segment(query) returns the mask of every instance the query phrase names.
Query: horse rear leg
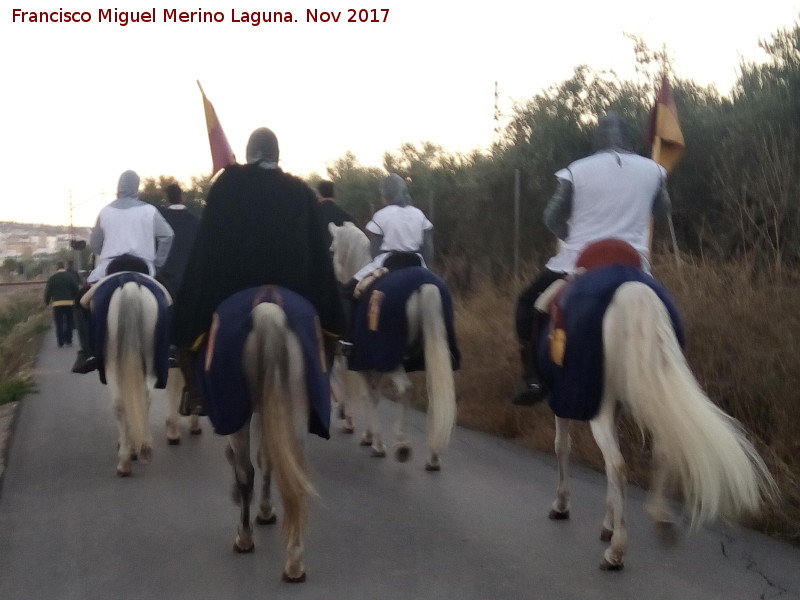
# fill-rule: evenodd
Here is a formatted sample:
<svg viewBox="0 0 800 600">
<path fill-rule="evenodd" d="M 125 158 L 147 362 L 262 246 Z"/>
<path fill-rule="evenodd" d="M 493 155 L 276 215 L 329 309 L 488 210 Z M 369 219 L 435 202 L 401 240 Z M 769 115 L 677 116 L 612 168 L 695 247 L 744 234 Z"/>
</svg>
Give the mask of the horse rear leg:
<svg viewBox="0 0 800 600">
<path fill-rule="evenodd" d="M 131 468 L 132 448 L 123 406 L 119 397 L 115 397 L 113 402 L 118 431 L 118 463 L 116 469 L 118 477 L 129 477 L 132 473 Z"/>
<path fill-rule="evenodd" d="M 178 369 L 170 369 L 167 382 L 166 392 L 168 404 L 168 415 L 166 419 L 166 434 L 168 445 L 176 445 L 180 443 L 181 439 L 180 431 L 178 426 L 179 420 L 178 409 L 181 397 L 183 386 L 183 382 Z"/>
<path fill-rule="evenodd" d="M 179 444 L 181 440 L 181 436 L 179 426 L 180 421 L 179 408 L 185 386 L 185 381 L 180 369 L 174 368 L 169 371 L 166 391 L 168 402 L 168 415 L 166 419 L 166 435 L 168 444 L 173 445 Z M 199 422 L 199 417 L 195 412 L 189 416 L 189 433 L 192 435 L 197 435 L 202 433 L 202 427 Z"/>
<path fill-rule="evenodd" d="M 381 374 L 371 373 L 369 379 L 369 400 L 367 403 L 367 421 L 368 425 L 362 438 L 361 445 L 368 445 L 372 447 L 372 456 L 381 458 L 386 456 L 386 450 L 382 438 L 382 432 L 380 420 L 378 413 L 378 406 L 381 396 Z"/>
<path fill-rule="evenodd" d="M 226 453 L 233 467 L 234 477 L 234 500 L 238 500 L 241 509 L 239 526 L 234 544 L 234 551 L 238 553 L 248 553 L 254 551 L 254 545 L 252 533 L 252 524 L 250 520 L 250 505 L 252 500 L 254 484 L 254 471 L 250 458 L 250 420 L 248 420 L 244 427 L 234 434 L 227 436 L 230 452 Z"/>
<path fill-rule="evenodd" d="M 555 424 L 556 428 L 554 445 L 557 459 L 559 481 L 558 479 L 557 495 L 551 506 L 549 517 L 555 520 L 564 520 L 569 518 L 570 514 L 570 501 L 571 493 L 568 468 L 571 448 L 571 441 L 569 432 L 570 426 L 569 420 L 558 417 L 555 417 Z"/>
<path fill-rule="evenodd" d="M 394 446 L 395 459 L 399 462 L 405 462 L 410 458 L 411 452 L 411 448 L 408 436 L 408 428 L 411 398 L 411 382 L 404 370 L 401 367 L 389 375 L 395 392 L 396 398 L 399 409 L 398 417 L 395 423 L 394 430 L 395 441 Z"/>
<path fill-rule="evenodd" d="M 258 465 L 262 475 L 262 480 L 261 495 L 259 505 L 259 511 L 255 519 L 257 524 L 261 525 L 274 524 L 278 520 L 271 499 L 271 465 L 268 457 L 263 449 L 263 444 L 261 444 L 261 449 L 258 454 Z"/>
<path fill-rule="evenodd" d="M 600 564 L 602 570 L 621 570 L 624 565 L 623 560 L 628 544 L 625 511 L 626 487 L 627 483 L 626 468 L 619 446 L 616 429 L 617 423 L 615 412 L 616 404 L 606 395 L 603 400 L 600 412 L 590 423 L 591 430 L 604 459 L 607 479 L 606 511 L 601 538 L 604 542 L 610 540 L 610 544 L 604 553 L 604 561 Z"/>
<path fill-rule="evenodd" d="M 662 543 L 671 545 L 677 541 L 676 520 L 666 501 L 665 493 L 669 480 L 669 475 L 664 458 L 654 441 L 653 456 L 653 473 L 651 487 L 646 505 L 646 511 L 651 518 Z"/>
<path fill-rule="evenodd" d="M 334 357 L 334 362 L 331 371 L 331 382 L 332 404 L 336 411 L 337 416 L 344 422 L 340 429 L 343 433 L 351 434 L 355 431 L 352 413 L 352 404 L 355 398 L 357 383 L 360 374 L 348 370 L 347 365 L 343 356 L 338 355 Z"/>
</svg>

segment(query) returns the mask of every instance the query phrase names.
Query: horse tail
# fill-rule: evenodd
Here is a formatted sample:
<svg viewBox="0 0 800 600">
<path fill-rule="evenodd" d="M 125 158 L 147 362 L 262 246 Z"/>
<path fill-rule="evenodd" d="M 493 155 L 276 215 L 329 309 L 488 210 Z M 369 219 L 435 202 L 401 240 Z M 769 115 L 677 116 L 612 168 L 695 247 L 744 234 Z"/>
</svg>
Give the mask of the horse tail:
<svg viewBox="0 0 800 600">
<path fill-rule="evenodd" d="M 117 312 L 116 359 L 117 379 L 119 388 L 121 407 L 125 414 L 128 431 L 133 451 L 139 453 L 148 440 L 149 426 L 149 400 L 146 384 L 146 376 L 148 365 L 146 352 L 148 347 L 152 348 L 152 340 L 145 334 L 146 320 L 143 293 L 143 289 L 136 282 L 127 282 L 114 295 L 118 295 Z"/>
<path fill-rule="evenodd" d="M 262 445 L 278 483 L 285 515 L 282 532 L 287 540 L 300 540 L 308 521 L 308 496 L 315 493 L 300 437 L 300 429 L 307 427 L 307 412 L 301 415 L 294 412 L 302 406 L 307 406 L 306 401 L 294 403 L 289 389 L 299 385 L 304 389 L 302 369 L 299 376 L 300 382 L 289 381 L 292 374 L 290 367 L 290 344 L 296 345 L 291 360 L 303 364 L 298 342 L 290 332 L 285 312 L 277 305 L 272 303 L 261 303 L 253 309 L 253 329 L 256 334 L 259 370 L 261 381 L 260 411 L 262 422 Z"/>
<path fill-rule="evenodd" d="M 651 432 L 654 457 L 678 477 L 693 528 L 718 516 L 733 518 L 756 511 L 764 500 L 773 497 L 777 488 L 764 462 L 747 437 L 740 423 L 717 407 L 702 390 L 692 373 L 675 335 L 670 317 L 663 303 L 649 286 L 636 282 L 627 282 L 617 290 L 603 321 L 606 389 L 626 404 L 637 424 Z"/>
<path fill-rule="evenodd" d="M 421 321 L 423 334 L 428 405 L 428 444 L 433 452 L 438 453 L 448 444 L 456 419 L 456 404 L 452 362 L 442 307 L 442 298 L 439 288 L 432 284 L 423 284 L 419 289 Z"/>
</svg>

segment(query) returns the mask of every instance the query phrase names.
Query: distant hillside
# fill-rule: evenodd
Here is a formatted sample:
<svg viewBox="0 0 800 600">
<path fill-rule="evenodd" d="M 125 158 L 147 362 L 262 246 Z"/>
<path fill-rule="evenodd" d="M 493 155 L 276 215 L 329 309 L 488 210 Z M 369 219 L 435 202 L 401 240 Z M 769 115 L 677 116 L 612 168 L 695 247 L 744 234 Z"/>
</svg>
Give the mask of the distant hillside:
<svg viewBox="0 0 800 600">
<path fill-rule="evenodd" d="M 33 235 L 41 235 L 52 236 L 67 235 L 73 233 L 76 238 L 87 239 L 91 231 L 90 227 L 74 227 L 71 233 L 70 227 L 66 225 L 54 225 L 42 224 L 22 223 L 6 221 L 0 221 L 0 234 Z"/>
</svg>

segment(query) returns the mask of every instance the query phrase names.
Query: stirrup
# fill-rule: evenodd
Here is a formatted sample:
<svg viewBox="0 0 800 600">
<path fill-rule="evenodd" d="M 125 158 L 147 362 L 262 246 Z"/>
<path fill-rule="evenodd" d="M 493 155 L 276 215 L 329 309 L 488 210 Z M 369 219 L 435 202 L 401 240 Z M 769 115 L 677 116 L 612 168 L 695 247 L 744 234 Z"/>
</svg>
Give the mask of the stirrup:
<svg viewBox="0 0 800 600">
<path fill-rule="evenodd" d="M 96 370 L 97 366 L 97 361 L 95 356 L 88 356 L 83 352 L 79 352 L 75 362 L 71 370 L 73 373 L 86 374 Z"/>
<path fill-rule="evenodd" d="M 512 404 L 519 406 L 532 406 L 544 400 L 547 396 L 547 392 L 543 385 L 535 381 L 529 380 L 524 380 L 518 387 L 512 400 Z"/>
<path fill-rule="evenodd" d="M 174 345 L 170 345 L 168 355 L 168 368 L 170 369 L 179 367 L 177 356 L 177 349 Z"/>
<path fill-rule="evenodd" d="M 351 356 L 353 352 L 354 344 L 351 342 L 344 340 L 339 340 L 338 345 L 339 351 L 341 355 L 347 357 Z"/>
</svg>

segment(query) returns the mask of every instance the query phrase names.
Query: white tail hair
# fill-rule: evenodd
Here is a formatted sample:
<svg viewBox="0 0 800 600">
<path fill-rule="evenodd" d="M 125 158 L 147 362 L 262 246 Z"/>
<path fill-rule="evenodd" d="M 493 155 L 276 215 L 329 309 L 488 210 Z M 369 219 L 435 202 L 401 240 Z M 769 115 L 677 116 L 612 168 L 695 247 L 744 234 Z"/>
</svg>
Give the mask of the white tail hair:
<svg viewBox="0 0 800 600">
<path fill-rule="evenodd" d="M 651 432 L 654 453 L 670 471 L 677 475 L 693 527 L 719 516 L 733 518 L 756 511 L 763 500 L 776 494 L 776 485 L 763 460 L 746 436 L 741 424 L 714 404 L 703 391 L 693 375 L 676 338 L 670 317 L 663 303 L 651 288 L 639 282 L 627 282 L 617 290 L 603 321 L 606 389 L 626 405 L 639 426 Z"/>
<path fill-rule="evenodd" d="M 264 451 L 268 457 L 279 486 L 285 514 L 283 522 L 283 534 L 287 540 L 301 540 L 308 520 L 308 496 L 316 493 L 310 479 L 309 468 L 295 426 L 294 408 L 289 391 L 289 358 L 287 350 L 287 342 L 290 334 L 286 315 L 280 307 L 273 303 L 260 303 L 253 310 L 253 330 L 256 336 L 256 350 L 259 354 L 258 371 L 263 378 L 259 386 L 261 396 L 258 407 L 262 420 L 262 442 Z"/>
<path fill-rule="evenodd" d="M 438 454 L 448 444 L 456 419 L 456 402 L 451 357 L 444 320 L 441 295 L 438 287 L 433 284 L 424 284 L 419 288 L 420 314 L 423 334 L 428 404 L 428 444 L 432 451 Z"/>
<path fill-rule="evenodd" d="M 116 353 L 112 360 L 116 360 L 119 391 L 121 398 L 121 407 L 125 414 L 131 446 L 134 452 L 141 452 L 149 431 L 149 399 L 146 379 L 148 366 L 145 352 L 146 344 L 153 342 L 145 332 L 144 327 L 155 327 L 155 323 L 146 324 L 142 290 L 136 282 L 128 282 L 113 294 L 117 297 L 116 312 L 116 348 L 111 350 Z M 111 316 L 111 305 L 108 312 Z"/>
</svg>

